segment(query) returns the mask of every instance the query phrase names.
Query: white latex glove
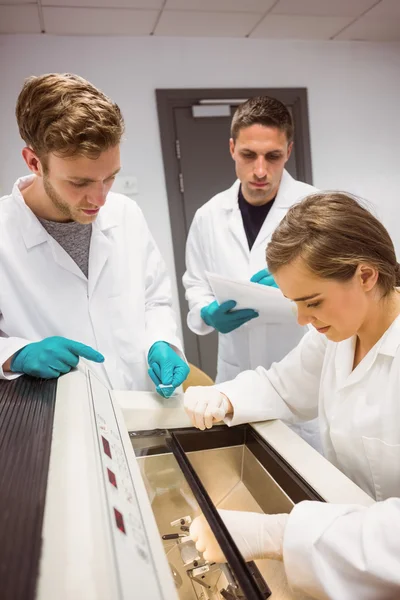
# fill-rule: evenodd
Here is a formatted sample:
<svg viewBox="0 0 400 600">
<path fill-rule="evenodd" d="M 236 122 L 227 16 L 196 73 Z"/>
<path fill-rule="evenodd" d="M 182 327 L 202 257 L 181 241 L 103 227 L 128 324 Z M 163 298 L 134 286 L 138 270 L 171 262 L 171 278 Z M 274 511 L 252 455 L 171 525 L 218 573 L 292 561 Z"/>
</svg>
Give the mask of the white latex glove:
<svg viewBox="0 0 400 600">
<path fill-rule="evenodd" d="M 218 510 L 220 515 L 245 561 L 268 558 L 282 561 L 284 532 L 289 515 L 285 514 L 268 515 L 256 513 L 236 511 Z M 196 549 L 203 554 L 205 561 L 220 563 L 227 561 L 204 516 L 200 516 L 194 519 L 190 527 L 190 536 L 196 545 Z"/>
<path fill-rule="evenodd" d="M 227 397 L 212 386 L 194 386 L 188 388 L 184 396 L 184 407 L 194 426 L 202 430 L 211 428 L 215 422 L 221 421 L 229 413 L 233 412 L 232 406 Z"/>
</svg>

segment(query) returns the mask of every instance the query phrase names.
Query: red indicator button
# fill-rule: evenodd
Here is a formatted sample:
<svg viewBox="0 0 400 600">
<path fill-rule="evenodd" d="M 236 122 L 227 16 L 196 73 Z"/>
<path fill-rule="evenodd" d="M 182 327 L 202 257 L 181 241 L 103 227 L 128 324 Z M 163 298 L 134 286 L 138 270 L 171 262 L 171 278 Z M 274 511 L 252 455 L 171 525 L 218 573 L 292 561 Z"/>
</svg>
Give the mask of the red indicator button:
<svg viewBox="0 0 400 600">
<path fill-rule="evenodd" d="M 102 441 L 103 447 L 105 454 L 112 458 L 110 445 L 107 439 L 105 439 L 102 435 Z"/>
<path fill-rule="evenodd" d="M 125 534 L 126 534 L 126 530 L 125 529 L 123 515 L 115 508 L 114 507 L 114 511 L 116 523 L 119 530 Z"/>
<path fill-rule="evenodd" d="M 109 469 L 107 467 L 107 472 L 109 481 L 115 488 L 119 487 L 117 485 L 116 477 L 114 473 Z"/>
</svg>

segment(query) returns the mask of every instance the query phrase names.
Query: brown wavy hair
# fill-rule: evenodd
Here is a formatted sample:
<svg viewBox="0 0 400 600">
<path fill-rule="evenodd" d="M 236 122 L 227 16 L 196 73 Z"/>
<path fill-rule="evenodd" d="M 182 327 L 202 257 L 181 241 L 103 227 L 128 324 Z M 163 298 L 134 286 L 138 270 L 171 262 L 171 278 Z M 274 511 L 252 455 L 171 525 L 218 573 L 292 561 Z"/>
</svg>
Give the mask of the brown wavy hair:
<svg viewBox="0 0 400 600">
<path fill-rule="evenodd" d="M 33 149 L 42 161 L 50 152 L 62 157 L 78 155 L 96 158 L 104 151 L 120 143 L 124 130 L 124 121 L 119 107 L 98 89 L 83 78 L 69 73 L 61 74 L 54 73 L 30 77 L 26 80 L 17 100 L 16 115 L 20 134 L 26 145 Z"/>
<path fill-rule="evenodd" d="M 354 275 L 358 265 L 363 262 L 373 265 L 379 273 L 378 282 L 384 297 L 400 284 L 400 272 L 393 243 L 385 227 L 376 217 L 355 198 L 348 194 L 340 192 L 327 192 L 310 195 L 301 202 L 291 207 L 273 234 L 266 251 L 266 258 L 269 270 L 272 274 L 299 257 L 303 259 L 310 271 L 322 278 L 344 281 L 350 280 Z"/>
</svg>

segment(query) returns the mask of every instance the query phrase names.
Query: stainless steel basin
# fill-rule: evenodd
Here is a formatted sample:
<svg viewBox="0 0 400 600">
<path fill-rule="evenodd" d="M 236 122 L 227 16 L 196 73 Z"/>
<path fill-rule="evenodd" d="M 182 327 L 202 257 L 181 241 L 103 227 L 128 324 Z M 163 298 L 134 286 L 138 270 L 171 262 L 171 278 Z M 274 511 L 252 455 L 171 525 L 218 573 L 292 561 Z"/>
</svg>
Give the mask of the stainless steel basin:
<svg viewBox="0 0 400 600">
<path fill-rule="evenodd" d="M 199 477 L 214 505 L 222 509 L 272 513 L 290 512 L 295 503 L 254 454 L 254 444 L 248 446 L 243 439 L 243 443 L 221 447 L 187 451 L 186 455 Z M 165 452 L 139 456 L 146 453 L 146 436 L 133 439 L 133 445 L 159 530 L 161 536 L 182 533 L 179 526 L 171 526 L 171 523 L 188 516 L 192 519 L 201 514 L 201 510 L 175 457 L 171 452 Z M 224 600 L 219 590 L 227 583 L 225 574 L 218 568 L 204 574 L 201 579 L 202 585 L 190 578 L 182 559 L 182 542 L 185 538 L 164 541 L 164 548 L 173 573 L 180 600 Z M 298 595 L 294 596 L 288 587 L 282 563 L 274 560 L 261 560 L 256 562 L 257 567 L 271 590 L 273 599 L 302 598 Z M 158 451 L 150 441 L 149 446 L 153 446 L 153 453 Z M 197 564 L 202 565 L 201 556 Z"/>
</svg>

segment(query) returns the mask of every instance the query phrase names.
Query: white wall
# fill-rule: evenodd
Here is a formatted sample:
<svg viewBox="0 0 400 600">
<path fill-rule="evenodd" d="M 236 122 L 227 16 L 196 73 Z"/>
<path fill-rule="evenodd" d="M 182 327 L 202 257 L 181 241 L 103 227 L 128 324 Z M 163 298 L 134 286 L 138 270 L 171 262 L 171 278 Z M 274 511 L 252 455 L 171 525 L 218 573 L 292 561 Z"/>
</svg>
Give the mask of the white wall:
<svg viewBox="0 0 400 600">
<path fill-rule="evenodd" d="M 174 277 L 173 252 L 154 92 L 155 88 L 226 87 L 308 87 L 314 184 L 322 188 L 338 188 L 357 193 L 378 205 L 378 213 L 390 231 L 400 256 L 400 231 L 399 158 L 396 151 L 400 138 L 400 45 L 335 42 L 293 42 L 238 39 L 131 38 L 26 36 L 0 36 L 0 133 L 0 194 L 8 193 L 15 179 L 26 171 L 20 153 L 21 145 L 14 117 L 15 101 L 25 77 L 46 72 L 76 72 L 100 87 L 119 104 L 125 116 L 127 131 L 122 154 L 124 173 L 138 176 L 139 195 L 138 200 Z M 178 307 L 176 282 L 174 278 L 174 300 Z"/>
</svg>

